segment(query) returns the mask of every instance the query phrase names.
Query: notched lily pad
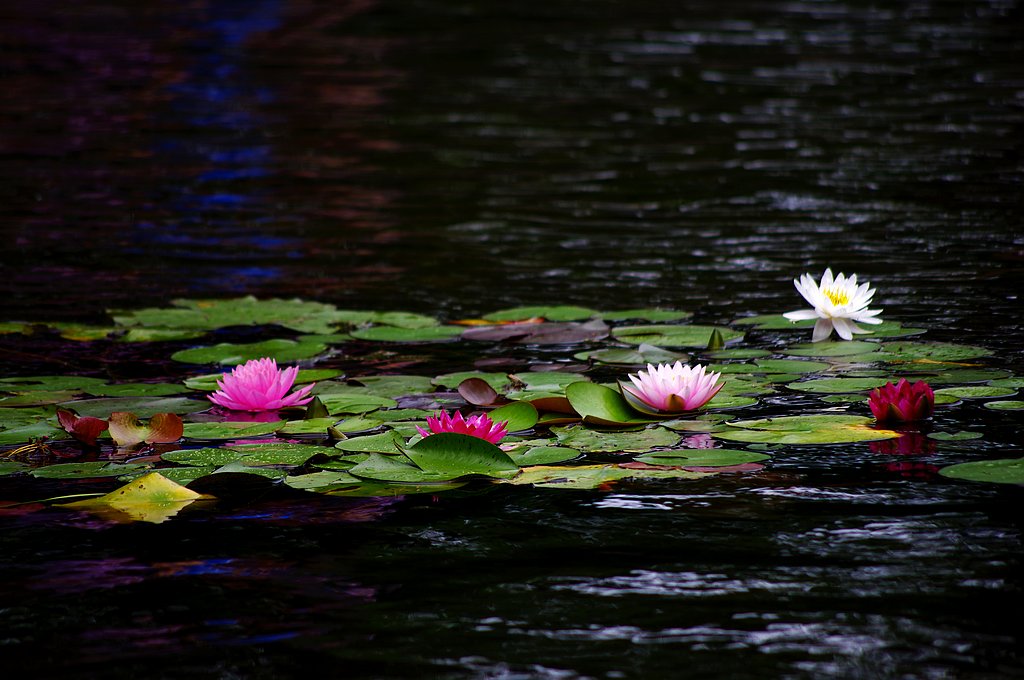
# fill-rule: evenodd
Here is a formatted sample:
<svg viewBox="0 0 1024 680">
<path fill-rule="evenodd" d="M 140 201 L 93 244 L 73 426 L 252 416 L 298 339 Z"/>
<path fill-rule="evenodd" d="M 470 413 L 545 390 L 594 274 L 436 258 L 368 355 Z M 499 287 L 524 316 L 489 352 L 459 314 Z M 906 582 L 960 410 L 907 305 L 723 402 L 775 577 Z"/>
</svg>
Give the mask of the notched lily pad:
<svg viewBox="0 0 1024 680">
<path fill-rule="evenodd" d="M 724 341 L 729 342 L 742 338 L 744 333 L 726 327 L 691 325 L 649 325 L 645 326 L 624 326 L 613 329 L 612 334 L 619 341 L 634 345 L 647 344 L 662 347 L 686 347 L 703 348 L 707 346 L 712 335 L 716 330 L 721 334 Z"/>
</svg>

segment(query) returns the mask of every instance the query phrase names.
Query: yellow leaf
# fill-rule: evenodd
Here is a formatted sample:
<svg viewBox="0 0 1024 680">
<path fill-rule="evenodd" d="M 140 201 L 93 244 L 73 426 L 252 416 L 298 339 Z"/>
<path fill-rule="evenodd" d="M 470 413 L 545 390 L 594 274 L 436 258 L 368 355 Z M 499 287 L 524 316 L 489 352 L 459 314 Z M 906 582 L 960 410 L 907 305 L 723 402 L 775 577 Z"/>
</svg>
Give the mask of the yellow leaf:
<svg viewBox="0 0 1024 680">
<path fill-rule="evenodd" d="M 177 514 L 181 509 L 197 500 L 212 498 L 193 491 L 164 477 L 157 472 L 152 472 L 138 478 L 119 488 L 101 497 L 61 505 L 64 507 L 92 512 L 114 521 L 144 521 L 154 523 L 160 523 Z"/>
</svg>

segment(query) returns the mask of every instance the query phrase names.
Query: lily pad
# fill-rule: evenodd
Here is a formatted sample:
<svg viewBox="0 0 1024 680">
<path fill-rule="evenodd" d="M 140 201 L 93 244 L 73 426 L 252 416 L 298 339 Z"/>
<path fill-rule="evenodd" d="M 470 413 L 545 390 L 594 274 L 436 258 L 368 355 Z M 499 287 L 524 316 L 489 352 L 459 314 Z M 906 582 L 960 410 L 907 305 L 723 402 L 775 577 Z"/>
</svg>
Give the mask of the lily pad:
<svg viewBox="0 0 1024 680">
<path fill-rule="evenodd" d="M 823 378 L 813 379 L 801 382 L 794 382 L 787 385 L 792 390 L 822 394 L 862 393 L 882 386 L 889 382 L 890 378 L 856 378 L 836 377 L 834 378 Z"/>
<path fill-rule="evenodd" d="M 106 385 L 106 381 L 96 378 L 77 376 L 31 376 L 29 377 L 12 377 L 0 379 L 0 392 L 22 393 L 39 391 L 47 392 L 73 391 L 71 392 L 83 391 L 87 388 Z"/>
<path fill-rule="evenodd" d="M 636 431 L 600 431 L 585 427 L 574 425 L 573 426 L 552 428 L 560 444 L 585 452 L 638 453 L 645 453 L 657 448 L 667 448 L 676 446 L 683 437 L 674 431 L 659 427 L 649 428 Z"/>
<path fill-rule="evenodd" d="M 203 300 L 179 299 L 173 301 L 171 308 L 154 308 L 112 313 L 115 322 L 122 326 L 155 328 L 210 330 L 231 326 L 277 325 L 304 333 L 332 333 L 344 317 L 333 305 L 297 299 L 276 299 L 260 300 L 251 296 L 239 298 L 218 300 L 213 299 Z"/>
<path fill-rule="evenodd" d="M 536 425 L 539 417 L 537 409 L 531 403 L 523 401 L 516 401 L 491 411 L 486 415 L 494 422 L 507 421 L 507 431 L 511 433 L 528 430 Z"/>
<path fill-rule="evenodd" d="M 299 341 L 281 338 L 246 344 L 222 343 L 213 346 L 199 347 L 178 351 L 171 355 L 172 360 L 186 363 L 205 364 L 213 363 L 229 366 L 241 364 L 251 360 L 266 357 L 272 358 L 281 363 L 289 363 L 314 357 L 326 352 L 327 346 L 319 342 Z"/>
<path fill-rule="evenodd" d="M 556 488 L 585 490 L 605 489 L 620 481 L 628 479 L 698 479 L 709 475 L 704 472 L 696 472 L 679 469 L 667 470 L 638 468 L 626 468 L 615 465 L 586 465 L 582 466 L 538 466 L 525 469 L 518 477 L 506 483 L 517 485 L 530 485 L 542 488 Z"/>
<path fill-rule="evenodd" d="M 1014 388 L 989 386 L 969 386 L 941 388 L 934 391 L 936 395 L 947 395 L 959 399 L 966 398 L 970 399 L 979 398 L 990 398 L 1012 396 L 1018 391 Z"/>
<path fill-rule="evenodd" d="M 112 492 L 98 498 L 62 504 L 62 507 L 93 512 L 109 517 L 110 510 L 130 520 L 157 523 L 165 521 L 176 514 L 184 507 L 204 496 L 164 477 L 159 472 L 151 472 L 132 481 Z"/>
<path fill-rule="evenodd" d="M 794 374 L 814 373 L 824 371 L 829 369 L 831 365 L 827 363 L 795 359 L 760 359 L 755 361 L 756 369 L 752 372 L 759 373 Z"/>
<path fill-rule="evenodd" d="M 566 447 L 554 446 L 527 446 L 507 453 L 509 457 L 521 467 L 540 465 L 550 465 L 573 460 L 581 455 L 580 451 Z"/>
<path fill-rule="evenodd" d="M 814 327 L 815 320 L 792 321 L 781 314 L 764 314 L 748 317 L 744 317 L 736 319 L 731 322 L 734 325 L 748 325 L 758 329 L 771 330 L 799 330 Z"/>
<path fill-rule="evenodd" d="M 535 306 L 519 307 L 501 310 L 485 315 L 484 319 L 490 321 L 518 321 L 536 318 L 543 318 L 549 321 L 561 322 L 566 321 L 576 321 L 588 319 L 598 314 L 596 310 L 580 307 L 564 305 L 560 306 Z"/>
<path fill-rule="evenodd" d="M 104 385 L 86 388 L 84 392 L 97 397 L 141 397 L 164 396 L 191 392 L 188 388 L 179 384 L 163 383 L 123 383 L 125 384 Z"/>
<path fill-rule="evenodd" d="M 362 480 L 343 471 L 321 471 L 319 472 L 300 475 L 289 476 L 284 479 L 285 485 L 297 489 L 309 491 L 321 492 L 333 489 L 341 485 L 359 484 Z"/>
<path fill-rule="evenodd" d="M 0 460 L 0 476 L 4 476 L 14 474 L 20 472 L 26 471 L 30 468 L 26 464 L 15 461 L 5 460 Z"/>
<path fill-rule="evenodd" d="M 230 439 L 241 439 L 272 434 L 285 425 L 287 421 L 279 420 L 278 421 L 254 423 L 249 421 L 235 421 L 188 423 L 184 425 L 184 437 L 190 439 L 207 440 Z"/>
<path fill-rule="evenodd" d="M 386 498 L 417 494 L 429 493 L 434 494 L 457 489 L 465 485 L 464 481 L 454 481 L 435 483 L 396 483 L 378 482 L 362 480 L 359 484 L 346 485 L 340 484 L 330 488 L 316 491 L 323 494 L 332 496 L 365 498 L 374 497 L 382 497 Z"/>
<path fill-rule="evenodd" d="M 725 327 L 692 325 L 650 325 L 646 326 L 625 326 L 613 329 L 612 334 L 617 340 L 630 344 L 648 344 L 661 347 L 694 347 L 701 348 L 706 347 L 712 334 L 716 329 L 720 332 L 725 342 L 736 340 L 742 338 L 744 333 Z"/>
<path fill-rule="evenodd" d="M 52 392 L 50 391 L 36 391 L 28 392 L 7 397 L 0 398 L 0 409 L 11 409 L 29 406 L 39 406 L 57 404 L 66 402 L 80 395 L 82 391 L 74 390 Z"/>
<path fill-rule="evenodd" d="M 1024 458 L 1016 459 L 1000 459 L 962 463 L 946 467 L 939 470 L 939 474 L 946 477 L 970 481 L 1015 484 L 1024 484 Z"/>
<path fill-rule="evenodd" d="M 770 352 L 761 349 L 745 348 L 730 348 L 705 352 L 703 355 L 716 360 L 737 360 L 763 358 L 771 356 Z"/>
<path fill-rule="evenodd" d="M 321 393 L 317 395 L 332 416 L 340 414 L 359 414 L 368 413 L 381 408 L 389 408 L 397 406 L 397 402 L 389 398 L 356 391 L 357 387 L 345 393 Z"/>
<path fill-rule="evenodd" d="M 388 431 L 380 434 L 349 438 L 336 443 L 335 448 L 341 451 L 350 452 L 374 452 L 388 454 L 402 454 L 401 446 L 405 443 L 403 439 L 393 431 Z"/>
<path fill-rule="evenodd" d="M 636 457 L 635 460 L 653 465 L 662 465 L 684 467 L 722 467 L 757 462 L 768 459 L 767 455 L 749 451 L 732 449 L 677 449 L 675 450 L 653 452 Z"/>
<path fill-rule="evenodd" d="M 332 427 L 336 422 L 338 418 L 329 417 L 316 418 L 290 421 L 276 432 L 282 436 L 295 435 L 321 435 L 326 436 L 328 428 Z"/>
<path fill-rule="evenodd" d="M 420 376 L 396 375 L 384 375 L 380 376 L 361 376 L 351 379 L 364 386 L 368 393 L 394 398 L 406 395 L 432 392 L 435 388 L 431 378 Z"/>
<path fill-rule="evenodd" d="M 234 449 L 226 448 L 201 448 L 197 449 L 184 449 L 166 452 L 161 455 L 162 460 L 183 465 L 203 467 L 219 467 L 239 459 L 241 454 Z"/>
<path fill-rule="evenodd" d="M 967 360 L 990 355 L 991 351 L 983 347 L 948 343 L 892 342 L 886 342 L 880 346 L 888 361 L 919 361 L 942 362 L 961 362 Z"/>
<path fill-rule="evenodd" d="M 355 330 L 350 334 L 355 338 L 366 341 L 404 343 L 412 343 L 450 341 L 458 338 L 464 330 L 461 326 L 446 325 L 444 326 L 432 326 L 420 328 L 404 328 L 392 326 L 377 326 Z"/>
<path fill-rule="evenodd" d="M 446 479 L 453 479 L 467 475 L 474 474 L 500 478 L 508 478 L 518 473 L 519 468 L 513 460 L 497 446 L 477 437 L 453 433 L 442 433 L 426 437 L 410 448 L 406 449 L 406 455 L 420 468 L 427 472 L 449 475 Z"/>
<path fill-rule="evenodd" d="M 734 441 L 753 443 L 803 444 L 818 444 L 847 443 L 895 438 L 901 435 L 896 431 L 871 428 L 872 419 L 858 416 L 821 414 L 823 415 L 788 416 L 781 417 L 729 422 L 730 429 L 712 433 L 713 437 Z"/>
<path fill-rule="evenodd" d="M 601 312 L 600 317 L 608 321 L 641 320 L 652 322 L 666 322 L 683 320 L 692 317 L 692 313 L 678 310 L 669 310 L 657 308 L 641 308 L 607 312 Z"/>
<path fill-rule="evenodd" d="M 61 428 L 57 428 L 44 421 L 15 427 L 0 431 L 0 445 L 17 444 L 26 443 L 33 439 L 45 438 L 52 440 L 68 439 L 70 435 Z"/>
<path fill-rule="evenodd" d="M 587 424 L 618 426 L 623 425 L 634 425 L 654 422 L 654 420 L 636 412 L 619 392 L 602 385 L 586 382 L 576 382 L 566 387 L 566 396 L 572 406 Z"/>
<path fill-rule="evenodd" d="M 50 465 L 32 470 L 30 474 L 34 477 L 52 479 L 71 479 L 115 477 L 137 470 L 144 469 L 145 466 L 138 464 L 120 464 L 103 461 L 92 461 L 90 462 L 66 463 Z"/>
<path fill-rule="evenodd" d="M 874 342 L 853 340 L 849 341 L 826 341 L 814 343 L 804 343 L 796 344 L 784 350 L 785 354 L 792 356 L 823 357 L 846 357 L 865 354 L 879 351 L 882 345 Z"/>
<path fill-rule="evenodd" d="M 964 431 L 954 432 L 955 433 L 945 432 L 936 432 L 928 434 L 928 438 L 939 441 L 966 441 L 979 439 L 983 437 L 983 434 L 979 432 Z"/>
<path fill-rule="evenodd" d="M 687 361 L 689 355 L 649 345 L 643 344 L 635 348 L 610 348 L 588 351 L 575 354 L 574 358 L 583 361 L 590 361 L 601 364 L 616 365 L 629 365 L 629 366 L 664 363 L 672 363 L 676 361 Z"/>
<path fill-rule="evenodd" d="M 997 410 L 1020 410 L 1024 409 L 1024 401 L 1018 400 L 1000 400 L 996 401 L 986 402 L 983 406 L 990 409 Z"/>
<path fill-rule="evenodd" d="M 461 475 L 439 470 L 424 471 L 403 456 L 388 456 L 376 453 L 370 453 L 366 459 L 350 469 L 349 473 L 357 477 L 379 481 L 419 483 L 437 481 L 447 481 L 455 478 Z"/>
<path fill-rule="evenodd" d="M 433 384 L 451 389 L 457 389 L 462 382 L 470 378 L 478 378 L 486 382 L 499 393 L 504 391 L 510 384 L 507 373 L 493 373 L 474 371 L 466 371 L 439 375 L 432 380 Z"/>
</svg>

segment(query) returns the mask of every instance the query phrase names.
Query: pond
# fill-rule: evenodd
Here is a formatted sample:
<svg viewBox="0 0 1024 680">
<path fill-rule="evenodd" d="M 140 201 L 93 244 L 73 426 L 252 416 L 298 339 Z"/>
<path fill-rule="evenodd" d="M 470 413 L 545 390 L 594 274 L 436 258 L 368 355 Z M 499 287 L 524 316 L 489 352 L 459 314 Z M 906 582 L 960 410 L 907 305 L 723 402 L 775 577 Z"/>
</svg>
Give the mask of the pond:
<svg viewBox="0 0 1024 680">
<path fill-rule="evenodd" d="M 213 0 L 155 5 L 118 0 L 45 3 L 10 0 L 0 12 L 6 97 L 0 104 L 0 268 L 0 635 L 3 664 L 16 677 L 290 677 L 320 672 L 364 678 L 1003 677 L 1024 674 L 1021 485 L 950 477 L 939 470 L 959 463 L 1020 458 L 1024 353 L 1018 294 L 1024 261 L 1021 227 L 1024 12 L 1015 0 L 684 2 L 433 0 Z M 293 482 L 305 474 L 349 475 L 338 444 L 393 431 L 403 447 L 424 414 L 444 407 L 479 410 L 456 391 L 465 371 L 481 372 L 513 399 L 600 389 L 670 355 L 716 366 L 728 386 L 699 414 L 637 425 L 537 421 L 509 439 L 572 449 L 557 472 L 475 475 L 468 483 L 345 495 Z M 240 350 L 271 355 L 298 342 L 280 362 L 310 370 L 335 435 L 296 412 L 246 418 L 252 428 L 224 434 L 203 395 Z M 137 473 L 179 470 L 200 449 L 226 450 L 241 441 L 289 441 L 321 457 L 270 461 L 228 456 L 229 474 L 195 475 L 197 491 L 216 498 L 135 522 L 44 499 L 111 493 Z M 886 330 L 851 343 L 811 343 L 811 328 L 779 321 L 779 314 L 807 307 L 792 279 L 829 268 L 871 282 Z M 70 439 L 55 422 L 58 402 L 86 415 L 182 413 L 185 437 L 119 450 L 106 438 L 93 448 Z M 929 382 L 940 394 L 933 417 L 886 440 L 865 402 L 870 388 L 901 375 Z M 812 415 L 843 416 L 857 436 L 777 439 L 749 420 Z M 498 337 L 482 317 L 526 306 L 508 319 L 546 318 L 570 335 Z M 742 451 L 736 463 L 621 466 L 651 452 L 707 459 L 709 447 Z M 678 341 L 693 326 L 719 328 L 723 348 L 709 334 Z M 604 478 L 580 477 L 581 465 L 602 466 Z"/>
</svg>

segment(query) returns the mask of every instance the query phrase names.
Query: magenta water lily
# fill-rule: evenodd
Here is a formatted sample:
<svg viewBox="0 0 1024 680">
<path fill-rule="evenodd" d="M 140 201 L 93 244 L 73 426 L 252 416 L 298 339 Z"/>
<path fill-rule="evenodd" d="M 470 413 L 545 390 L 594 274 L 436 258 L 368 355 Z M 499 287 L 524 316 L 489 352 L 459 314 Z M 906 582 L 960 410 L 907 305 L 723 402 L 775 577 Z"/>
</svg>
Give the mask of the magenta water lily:
<svg viewBox="0 0 1024 680">
<path fill-rule="evenodd" d="M 811 304 L 813 309 L 788 312 L 783 315 L 791 321 L 816 319 L 811 341 L 818 342 L 828 338 L 834 330 L 843 340 L 851 340 L 854 334 L 870 333 L 854 323 L 878 324 L 882 322 L 877 316 L 882 310 L 867 309 L 875 292 L 866 282 L 858 285 L 856 273 L 847 278 L 842 272 L 834 277 L 830 268 L 826 268 L 819 285 L 808 273 L 794 280 L 794 285 L 807 302 Z"/>
<path fill-rule="evenodd" d="M 925 381 L 911 383 L 902 377 L 896 384 L 888 382 L 883 386 L 872 391 L 869 397 L 869 406 L 878 423 L 912 422 L 926 419 L 931 416 L 934 410 L 934 391 Z"/>
<path fill-rule="evenodd" d="M 619 383 L 623 395 L 632 406 L 645 413 L 657 413 L 672 414 L 695 410 L 707 403 L 720 391 L 724 384 L 719 382 L 720 373 L 708 372 L 705 365 L 687 366 L 678 361 L 673 364 L 648 364 L 646 372 L 642 370 L 629 376 L 634 386 Z"/>
<path fill-rule="evenodd" d="M 313 397 L 308 395 L 316 383 L 308 385 L 288 394 L 294 383 L 299 370 L 296 366 L 280 370 L 274 358 L 262 358 L 249 361 L 236 367 L 217 381 L 219 389 L 207 397 L 219 406 L 232 410 L 239 411 L 257 412 L 304 405 L 310 402 Z"/>
<path fill-rule="evenodd" d="M 442 410 L 436 416 L 426 418 L 430 432 L 418 426 L 417 431 L 424 437 L 441 433 L 452 433 L 465 434 L 485 440 L 496 445 L 507 433 L 507 420 L 495 423 L 487 416 L 482 414 L 471 416 L 467 419 L 457 411 L 454 416 L 450 416 L 446 411 Z"/>
</svg>

